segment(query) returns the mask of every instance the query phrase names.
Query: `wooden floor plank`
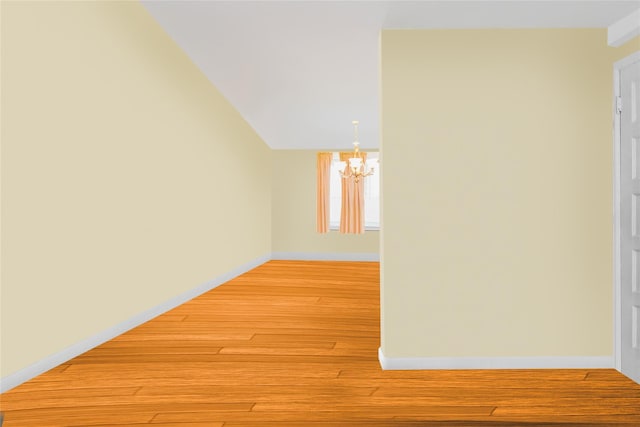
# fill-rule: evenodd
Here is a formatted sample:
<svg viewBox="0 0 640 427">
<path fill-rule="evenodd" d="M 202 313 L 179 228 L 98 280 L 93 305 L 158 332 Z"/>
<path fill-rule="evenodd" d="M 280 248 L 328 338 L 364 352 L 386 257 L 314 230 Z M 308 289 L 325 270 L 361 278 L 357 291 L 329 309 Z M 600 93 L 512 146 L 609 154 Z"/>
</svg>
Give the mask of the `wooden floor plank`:
<svg viewBox="0 0 640 427">
<path fill-rule="evenodd" d="M 157 423 L 153 422 L 153 427 L 224 427 L 225 423 L 223 422 L 209 422 L 195 422 Z M 150 426 L 149 422 L 144 424 L 132 424 L 127 427 L 148 427 Z M 96 425 L 93 427 L 115 427 L 111 424 L 107 424 L 105 425 Z"/>
<path fill-rule="evenodd" d="M 337 262 L 271 261 L 1 395 L 0 408 L 5 414 L 4 427 L 36 426 L 41 427 L 240 427 L 302 426 L 317 427 L 450 427 L 581 426 L 640 426 L 640 386 L 612 369 L 593 370 L 381 371 L 376 353 L 380 343 L 379 314 L 379 264 L 374 262 Z"/>
</svg>

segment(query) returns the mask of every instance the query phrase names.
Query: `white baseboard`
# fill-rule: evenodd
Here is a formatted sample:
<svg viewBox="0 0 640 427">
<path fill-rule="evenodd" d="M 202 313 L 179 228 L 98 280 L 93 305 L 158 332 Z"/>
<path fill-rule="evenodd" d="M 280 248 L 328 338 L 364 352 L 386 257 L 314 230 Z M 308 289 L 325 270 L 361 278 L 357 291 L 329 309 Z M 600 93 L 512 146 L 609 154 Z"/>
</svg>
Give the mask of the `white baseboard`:
<svg viewBox="0 0 640 427">
<path fill-rule="evenodd" d="M 322 253 L 300 252 L 273 252 L 271 258 L 274 260 L 294 260 L 317 261 L 379 261 L 380 257 L 378 253 Z"/>
<path fill-rule="evenodd" d="M 383 370 L 419 370 L 472 369 L 587 369 L 614 368 L 613 356 L 586 356 L 566 357 L 562 356 L 536 357 L 411 357 L 386 357 L 380 347 L 377 354 Z"/>
<path fill-rule="evenodd" d="M 0 380 L 0 393 L 3 393 L 97 346 L 122 334 L 192 299 L 270 260 L 270 255 L 265 255 L 240 266 L 197 287 L 181 294 L 163 303 L 82 341 L 5 377 Z"/>
</svg>

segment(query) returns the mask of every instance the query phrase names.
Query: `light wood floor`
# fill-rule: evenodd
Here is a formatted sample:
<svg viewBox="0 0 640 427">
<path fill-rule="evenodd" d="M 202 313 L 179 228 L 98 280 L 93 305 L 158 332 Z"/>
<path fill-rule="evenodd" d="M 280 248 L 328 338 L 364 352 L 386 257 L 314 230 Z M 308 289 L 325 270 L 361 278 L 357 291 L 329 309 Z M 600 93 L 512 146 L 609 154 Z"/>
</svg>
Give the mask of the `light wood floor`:
<svg viewBox="0 0 640 427">
<path fill-rule="evenodd" d="M 640 427 L 640 386 L 613 370 L 394 371 L 381 371 L 376 357 L 379 344 L 379 263 L 311 262 L 271 261 L 185 304 L 2 395 L 1 407 L 5 414 L 5 427 L 33 426 L 42 427 L 75 426 L 233 427 L 240 426 L 467 426 L 600 425 L 623 424 Z"/>
</svg>

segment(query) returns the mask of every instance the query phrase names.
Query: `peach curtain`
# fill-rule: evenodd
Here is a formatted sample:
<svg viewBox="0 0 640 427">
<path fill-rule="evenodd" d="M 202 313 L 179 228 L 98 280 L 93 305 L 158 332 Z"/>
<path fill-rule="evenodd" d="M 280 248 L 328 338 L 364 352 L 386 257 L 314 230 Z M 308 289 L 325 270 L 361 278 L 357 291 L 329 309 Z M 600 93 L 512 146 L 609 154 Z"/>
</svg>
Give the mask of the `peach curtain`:
<svg viewBox="0 0 640 427">
<path fill-rule="evenodd" d="M 330 178 L 330 170 L 332 159 L 332 153 L 320 152 L 317 155 L 317 201 L 316 205 L 317 217 L 317 233 L 327 233 L 329 230 L 329 223 L 330 217 L 329 210 Z"/>
<path fill-rule="evenodd" d="M 361 178 L 357 184 L 354 178 L 342 179 L 342 198 L 340 224 L 340 233 L 350 233 L 359 234 L 365 232 L 364 221 L 364 178 Z M 353 157 L 353 152 L 340 152 L 340 160 L 348 163 L 348 159 Z M 366 153 L 362 153 L 363 163 L 366 161 Z"/>
</svg>

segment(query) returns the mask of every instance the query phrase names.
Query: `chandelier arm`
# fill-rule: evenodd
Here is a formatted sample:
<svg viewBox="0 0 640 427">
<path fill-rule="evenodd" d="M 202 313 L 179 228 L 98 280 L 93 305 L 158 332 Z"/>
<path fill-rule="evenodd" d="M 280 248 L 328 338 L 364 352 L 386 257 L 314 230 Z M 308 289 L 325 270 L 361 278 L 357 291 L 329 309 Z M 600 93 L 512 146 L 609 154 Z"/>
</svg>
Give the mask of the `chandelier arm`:
<svg viewBox="0 0 640 427">
<path fill-rule="evenodd" d="M 371 175 L 375 172 L 375 167 L 369 167 L 366 163 L 364 153 L 360 151 L 358 138 L 359 140 L 358 128 L 359 122 L 354 120 L 352 123 L 354 127 L 354 139 L 353 144 L 354 146 L 353 157 L 346 159 L 344 170 L 340 172 L 341 177 L 345 179 L 349 178 L 353 178 L 357 184 L 360 180 L 360 179 Z"/>
</svg>

